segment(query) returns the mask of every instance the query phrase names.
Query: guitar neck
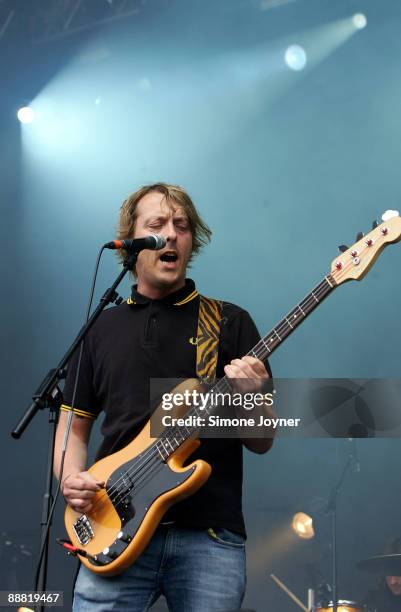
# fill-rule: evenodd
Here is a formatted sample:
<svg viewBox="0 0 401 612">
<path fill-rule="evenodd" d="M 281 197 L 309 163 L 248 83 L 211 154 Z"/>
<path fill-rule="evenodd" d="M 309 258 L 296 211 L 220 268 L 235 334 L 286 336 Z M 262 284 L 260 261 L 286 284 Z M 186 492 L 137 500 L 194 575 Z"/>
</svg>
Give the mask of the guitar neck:
<svg viewBox="0 0 401 612">
<path fill-rule="evenodd" d="M 258 342 L 252 350 L 247 355 L 256 357 L 262 361 L 269 357 L 276 349 L 331 292 L 337 285 L 335 280 L 332 275 L 328 275 L 294 308 L 265 336 Z"/>
<path fill-rule="evenodd" d="M 274 351 L 329 294 L 338 285 L 331 274 L 326 277 L 265 336 L 246 354 L 255 357 L 263 361 L 271 355 Z M 199 429 L 196 425 L 190 425 L 183 427 L 170 427 L 165 430 L 155 444 L 162 458 L 166 460 L 186 440 L 197 433 Z M 195 420 L 199 417 L 206 418 L 216 407 L 212 401 L 201 410 L 197 407 L 192 407 L 185 415 L 191 417 Z M 231 392 L 231 385 L 225 375 L 208 392 L 213 395 Z"/>
</svg>

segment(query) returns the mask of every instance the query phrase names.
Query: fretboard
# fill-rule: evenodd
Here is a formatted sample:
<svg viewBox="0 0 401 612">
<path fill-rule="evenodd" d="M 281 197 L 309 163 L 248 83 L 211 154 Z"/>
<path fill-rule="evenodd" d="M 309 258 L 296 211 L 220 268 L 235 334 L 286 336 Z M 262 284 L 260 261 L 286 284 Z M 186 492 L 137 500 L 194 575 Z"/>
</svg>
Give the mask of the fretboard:
<svg viewBox="0 0 401 612">
<path fill-rule="evenodd" d="M 305 319 L 329 294 L 336 286 L 336 282 L 332 276 L 328 275 L 294 308 L 265 336 L 259 342 L 247 355 L 254 356 L 263 361 L 271 355 L 274 351 Z"/>
<path fill-rule="evenodd" d="M 246 354 L 255 357 L 263 361 L 271 355 L 278 347 L 332 291 L 337 285 L 332 275 L 328 275 L 265 336 Z M 197 425 L 177 426 L 166 428 L 155 443 L 158 452 L 163 460 L 167 460 L 178 447 L 187 439 L 195 436 L 199 429 Z M 191 417 L 195 423 L 197 418 L 206 418 L 217 408 L 211 399 L 204 409 L 194 406 L 185 414 L 185 418 Z M 212 394 L 230 393 L 233 389 L 225 375 L 207 391 Z"/>
</svg>

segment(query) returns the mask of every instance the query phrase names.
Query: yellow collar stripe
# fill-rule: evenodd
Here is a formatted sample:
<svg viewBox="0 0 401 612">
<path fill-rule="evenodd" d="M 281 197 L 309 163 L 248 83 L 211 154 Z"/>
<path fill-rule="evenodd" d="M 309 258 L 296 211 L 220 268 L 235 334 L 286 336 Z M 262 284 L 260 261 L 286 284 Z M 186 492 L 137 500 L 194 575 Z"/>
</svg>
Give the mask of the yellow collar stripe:
<svg viewBox="0 0 401 612">
<path fill-rule="evenodd" d="M 174 306 L 180 306 L 185 304 L 194 299 L 199 295 L 196 289 L 190 294 L 189 294 L 186 298 L 181 301 L 174 304 Z"/>
<path fill-rule="evenodd" d="M 180 306 L 185 304 L 194 299 L 199 295 L 197 291 L 198 290 L 195 290 L 192 292 L 185 298 L 181 301 L 173 304 L 175 305 L 173 306 Z M 136 302 L 130 297 L 129 296 L 126 303 L 129 305 L 136 304 Z"/>
</svg>

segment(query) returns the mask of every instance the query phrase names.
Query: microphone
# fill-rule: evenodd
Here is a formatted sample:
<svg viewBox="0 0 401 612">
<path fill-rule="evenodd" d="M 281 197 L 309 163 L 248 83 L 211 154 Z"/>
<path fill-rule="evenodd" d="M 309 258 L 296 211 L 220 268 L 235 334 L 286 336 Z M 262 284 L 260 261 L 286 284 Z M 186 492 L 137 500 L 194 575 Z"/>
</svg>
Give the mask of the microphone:
<svg viewBox="0 0 401 612">
<path fill-rule="evenodd" d="M 141 238 L 134 239 L 116 240 L 111 241 L 105 244 L 103 248 L 114 249 L 124 249 L 131 252 L 138 252 L 145 249 L 155 250 L 159 250 L 165 247 L 168 240 L 163 236 L 155 234 L 151 234 L 151 235 Z"/>
</svg>

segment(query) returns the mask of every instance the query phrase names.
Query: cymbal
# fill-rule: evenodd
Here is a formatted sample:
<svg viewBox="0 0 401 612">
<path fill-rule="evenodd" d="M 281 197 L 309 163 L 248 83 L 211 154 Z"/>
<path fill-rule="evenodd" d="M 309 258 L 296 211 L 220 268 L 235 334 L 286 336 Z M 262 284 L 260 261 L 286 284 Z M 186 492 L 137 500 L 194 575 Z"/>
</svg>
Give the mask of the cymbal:
<svg viewBox="0 0 401 612">
<path fill-rule="evenodd" d="M 377 555 L 361 561 L 356 564 L 358 569 L 369 573 L 380 574 L 384 576 L 401 576 L 401 552 L 396 554 Z"/>
</svg>

